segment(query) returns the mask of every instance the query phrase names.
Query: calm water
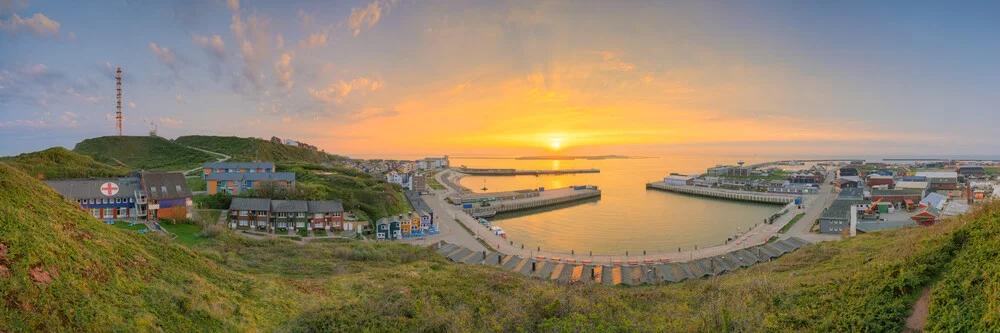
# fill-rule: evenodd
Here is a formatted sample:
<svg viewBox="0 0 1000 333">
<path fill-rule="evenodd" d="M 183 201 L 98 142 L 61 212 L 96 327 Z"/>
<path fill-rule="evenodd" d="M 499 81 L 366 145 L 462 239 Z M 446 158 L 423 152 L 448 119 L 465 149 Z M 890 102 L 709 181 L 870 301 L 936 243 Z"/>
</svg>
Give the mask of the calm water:
<svg viewBox="0 0 1000 333">
<path fill-rule="evenodd" d="M 598 185 L 602 190 L 602 198 L 542 209 L 513 213 L 495 217 L 490 221 L 506 230 L 509 240 L 531 247 L 541 246 L 543 250 L 584 253 L 592 249 L 595 254 L 622 253 L 627 250 L 632 253 L 674 251 L 679 247 L 686 249 L 721 244 L 740 229 L 744 232 L 779 210 L 780 206 L 729 201 L 684 195 L 645 189 L 645 183 L 661 179 L 672 172 L 686 173 L 704 173 L 706 168 L 718 164 L 734 164 L 740 158 L 700 157 L 670 157 L 666 158 L 615 160 L 571 160 L 451 159 L 452 166 L 534 169 L 565 169 L 598 168 L 602 173 L 567 175 L 494 177 L 467 176 L 460 181 L 463 186 L 480 192 L 485 183 L 490 192 L 543 187 L 549 189 L 577 185 Z M 749 164 L 764 160 L 743 158 Z"/>
</svg>

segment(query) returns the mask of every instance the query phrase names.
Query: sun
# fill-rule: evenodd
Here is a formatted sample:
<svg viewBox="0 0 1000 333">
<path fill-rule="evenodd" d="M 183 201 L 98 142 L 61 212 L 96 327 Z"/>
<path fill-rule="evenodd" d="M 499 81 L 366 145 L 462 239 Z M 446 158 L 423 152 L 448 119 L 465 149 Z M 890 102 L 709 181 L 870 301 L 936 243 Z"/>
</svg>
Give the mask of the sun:
<svg viewBox="0 0 1000 333">
<path fill-rule="evenodd" d="M 560 149 L 561 145 L 561 142 L 557 140 L 552 140 L 550 145 L 553 150 L 557 150 Z"/>
</svg>

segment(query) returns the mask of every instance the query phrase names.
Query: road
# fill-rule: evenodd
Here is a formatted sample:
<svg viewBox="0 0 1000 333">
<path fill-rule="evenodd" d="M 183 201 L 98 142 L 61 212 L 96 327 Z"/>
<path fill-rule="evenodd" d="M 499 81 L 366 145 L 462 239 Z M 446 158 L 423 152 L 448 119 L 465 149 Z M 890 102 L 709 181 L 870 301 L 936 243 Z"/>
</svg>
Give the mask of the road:
<svg viewBox="0 0 1000 333">
<path fill-rule="evenodd" d="M 210 151 L 190 146 L 185 147 L 211 154 L 222 156 L 222 157 L 217 160 L 217 162 L 223 162 L 230 159 L 230 156 L 220 153 Z M 199 167 L 184 171 L 185 176 L 186 174 L 200 170 L 203 168 L 199 166 Z"/>
<path fill-rule="evenodd" d="M 798 209 L 793 203 L 786 206 L 789 211 L 771 224 L 762 224 L 742 234 L 735 240 L 727 244 L 698 249 L 681 249 L 677 252 L 672 252 L 642 255 L 638 253 L 626 253 L 606 255 L 591 255 L 587 253 L 563 253 L 546 251 L 537 247 L 533 248 L 522 247 L 495 235 L 458 207 L 443 201 L 448 195 L 463 193 L 458 189 L 453 189 L 451 183 L 442 180 L 452 171 L 446 170 L 436 174 L 435 178 L 447 189 L 434 191 L 424 198 L 435 214 L 441 233 L 421 240 L 410 240 L 409 243 L 428 244 L 441 240 L 460 245 L 475 251 L 485 250 L 476 238 L 480 238 L 492 248 L 506 254 L 524 257 L 544 256 L 548 258 L 573 258 L 579 261 L 590 260 L 595 263 L 611 263 L 615 260 L 650 260 L 669 259 L 673 261 L 684 261 L 721 255 L 738 249 L 751 247 L 766 242 L 770 237 L 777 236 L 781 239 L 799 237 L 811 242 L 840 240 L 840 236 L 809 233 L 810 227 L 837 194 L 832 191 L 832 185 L 822 184 L 818 194 L 804 196 L 804 209 Z M 777 231 L 799 213 L 806 214 L 784 234 L 778 235 Z M 475 236 L 469 235 L 455 220 L 457 219 L 474 232 Z"/>
</svg>

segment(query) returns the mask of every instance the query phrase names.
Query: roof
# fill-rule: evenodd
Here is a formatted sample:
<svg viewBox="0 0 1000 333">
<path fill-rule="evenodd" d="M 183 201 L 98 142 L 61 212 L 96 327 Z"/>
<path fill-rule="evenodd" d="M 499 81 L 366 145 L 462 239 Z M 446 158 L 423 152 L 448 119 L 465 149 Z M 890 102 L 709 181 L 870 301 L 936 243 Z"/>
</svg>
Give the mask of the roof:
<svg viewBox="0 0 1000 333">
<path fill-rule="evenodd" d="M 44 181 L 47 185 L 66 198 L 86 199 L 95 198 L 123 198 L 134 197 L 136 191 L 141 189 L 139 178 L 133 178 L 102 178 L 68 179 Z M 115 184 L 119 187 L 118 192 L 114 195 L 108 196 L 99 189 L 107 182 L 111 182 Z"/>
<path fill-rule="evenodd" d="M 921 182 L 926 181 L 926 177 L 924 176 L 905 176 L 901 179 L 904 181 L 919 181 Z"/>
<path fill-rule="evenodd" d="M 839 199 L 839 198 L 831 203 L 830 207 L 821 214 L 821 219 L 842 219 L 846 220 L 850 218 L 851 206 L 861 204 L 870 204 L 869 200 L 840 199 Z"/>
<path fill-rule="evenodd" d="M 864 190 L 860 188 L 843 188 L 838 195 L 837 200 L 845 199 L 854 200 L 860 200 L 864 198 Z"/>
<path fill-rule="evenodd" d="M 881 175 L 874 174 L 869 176 L 869 179 L 885 179 L 892 180 L 893 178 L 893 176 Z"/>
<path fill-rule="evenodd" d="M 421 198 L 417 192 L 413 191 L 406 190 L 404 193 L 412 208 L 417 211 L 428 212 L 432 212 L 432 211 L 425 201 Z"/>
<path fill-rule="evenodd" d="M 271 210 L 275 212 L 308 212 L 307 202 L 299 200 L 271 200 Z"/>
<path fill-rule="evenodd" d="M 190 198 L 192 193 L 183 174 L 178 172 L 153 172 L 147 171 L 141 173 L 141 180 L 148 198 L 154 200 L 161 200 L 185 198 Z"/>
<path fill-rule="evenodd" d="M 895 188 L 900 189 L 925 189 L 929 187 L 929 183 L 925 181 L 900 181 L 895 184 Z"/>
<path fill-rule="evenodd" d="M 335 212 L 343 212 L 343 206 L 341 202 L 336 200 L 326 200 L 324 201 L 307 201 L 308 212 L 312 213 Z"/>
<path fill-rule="evenodd" d="M 666 179 L 685 180 L 685 181 L 690 180 L 691 180 L 697 177 L 696 175 L 670 175 L 664 178 Z"/>
<path fill-rule="evenodd" d="M 229 210 L 250 211 L 271 211 L 271 199 L 263 198 L 233 198 L 232 202 L 230 206 Z"/>
<path fill-rule="evenodd" d="M 889 190 L 871 189 L 871 197 L 894 196 L 910 196 L 915 195 L 919 196 L 923 194 L 923 191 L 919 189 L 893 189 Z"/>
<path fill-rule="evenodd" d="M 937 193 L 930 193 L 920 201 L 920 205 L 925 205 L 939 209 L 943 208 L 944 204 L 947 200 L 947 197 L 941 194 Z"/>
<path fill-rule="evenodd" d="M 255 173 L 228 173 L 220 172 L 218 173 L 212 173 L 205 176 L 206 180 L 238 181 L 246 180 L 257 181 L 273 180 L 294 181 L 296 173 L 292 172 Z"/>
<path fill-rule="evenodd" d="M 269 169 L 267 168 L 274 170 L 274 162 L 209 162 L 205 163 L 203 168 L 221 168 L 238 169 L 242 168 L 249 169 L 258 169 L 256 168 Z"/>
<path fill-rule="evenodd" d="M 929 178 L 957 178 L 957 173 L 955 172 L 917 172 L 916 176 L 923 176 Z"/>
</svg>

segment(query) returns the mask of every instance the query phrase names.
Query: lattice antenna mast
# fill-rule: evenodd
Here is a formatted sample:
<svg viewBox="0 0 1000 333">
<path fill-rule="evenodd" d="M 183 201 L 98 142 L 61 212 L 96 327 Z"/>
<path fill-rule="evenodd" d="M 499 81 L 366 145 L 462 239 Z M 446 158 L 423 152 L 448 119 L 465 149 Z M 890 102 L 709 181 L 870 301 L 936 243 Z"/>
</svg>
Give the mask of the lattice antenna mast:
<svg viewBox="0 0 1000 333">
<path fill-rule="evenodd" d="M 118 135 L 121 137 L 123 133 L 122 128 L 122 78 L 121 80 L 122 71 L 121 67 L 117 67 L 116 76 L 117 102 L 116 123 L 116 127 L 118 131 Z"/>
</svg>

